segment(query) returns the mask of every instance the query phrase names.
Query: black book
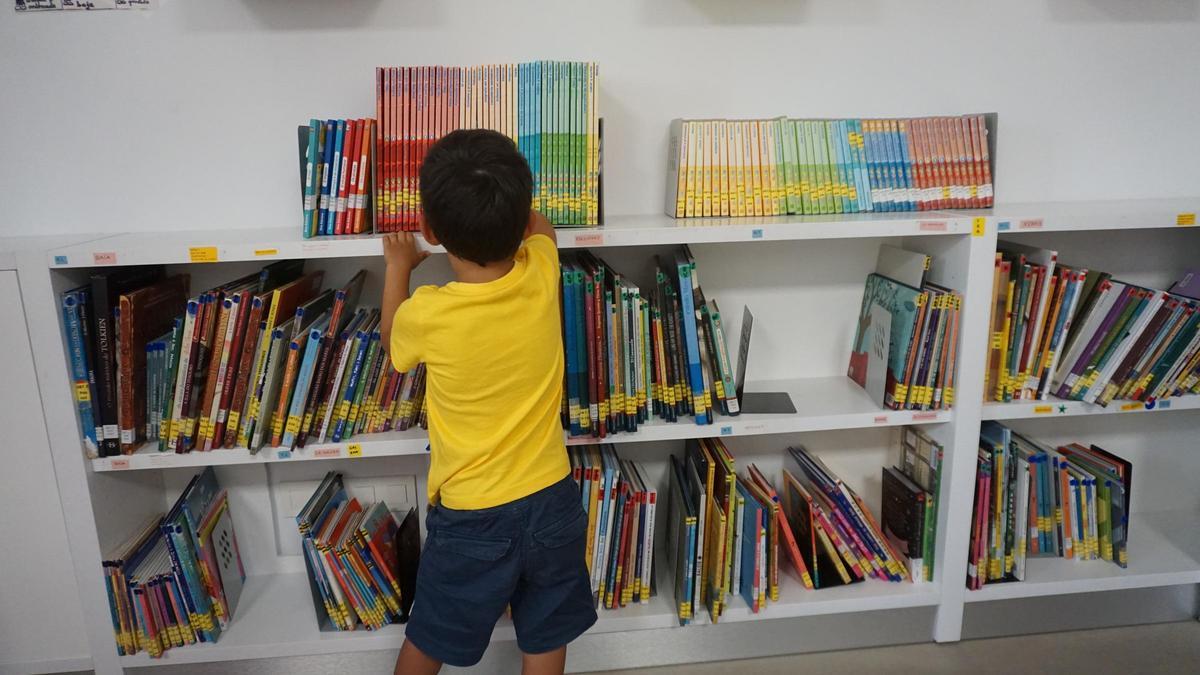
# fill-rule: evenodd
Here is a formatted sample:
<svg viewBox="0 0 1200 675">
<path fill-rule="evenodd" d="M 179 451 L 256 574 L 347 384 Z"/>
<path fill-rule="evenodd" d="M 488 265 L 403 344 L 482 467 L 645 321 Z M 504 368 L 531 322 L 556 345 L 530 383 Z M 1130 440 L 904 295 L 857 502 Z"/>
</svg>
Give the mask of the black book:
<svg viewBox="0 0 1200 675">
<path fill-rule="evenodd" d="M 116 336 L 115 312 L 119 296 L 138 288 L 152 284 L 164 278 L 165 272 L 163 266 L 140 266 L 113 269 L 94 273 L 90 276 L 92 308 L 92 334 L 95 341 L 94 347 L 96 382 L 95 390 L 97 427 L 103 431 L 103 438 L 96 438 L 100 457 L 121 455 L 117 403 Z"/>
<path fill-rule="evenodd" d="M 885 467 L 882 474 L 881 523 L 882 534 L 887 538 L 897 553 L 909 560 L 909 571 L 913 579 L 922 578 L 922 555 L 924 543 L 924 530 L 926 499 L 926 493 L 899 470 L 893 467 Z"/>
<path fill-rule="evenodd" d="M 407 622 L 413 603 L 421 548 L 419 523 L 416 508 L 411 508 L 398 527 L 395 538 L 395 545 L 398 561 L 397 579 L 400 586 L 401 614 L 399 621 L 403 623 Z"/>
</svg>

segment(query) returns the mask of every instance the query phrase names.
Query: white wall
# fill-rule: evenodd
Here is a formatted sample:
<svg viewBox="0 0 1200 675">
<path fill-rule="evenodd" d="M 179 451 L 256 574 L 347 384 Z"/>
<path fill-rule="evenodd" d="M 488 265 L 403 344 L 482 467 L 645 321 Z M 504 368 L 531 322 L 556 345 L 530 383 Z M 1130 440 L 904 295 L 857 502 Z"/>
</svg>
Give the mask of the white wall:
<svg viewBox="0 0 1200 675">
<path fill-rule="evenodd" d="M 1016 0 L 997 2 L 950 0 L 439 0 L 161 0 L 157 11 L 17 14 L 0 7 L 0 119 L 5 120 L 1 234 L 249 227 L 292 223 L 298 209 L 294 125 L 315 117 L 373 114 L 373 66 L 385 64 L 443 63 L 464 64 L 544 58 L 596 59 L 602 66 L 602 112 L 608 120 L 607 196 L 610 213 L 644 213 L 660 209 L 667 121 L 675 116 L 871 116 L 999 111 L 998 195 L 1004 201 L 1194 195 L 1200 131 L 1193 123 L 1200 99 L 1194 80 L 1200 61 L 1200 4 L 1195 0 Z"/>
</svg>

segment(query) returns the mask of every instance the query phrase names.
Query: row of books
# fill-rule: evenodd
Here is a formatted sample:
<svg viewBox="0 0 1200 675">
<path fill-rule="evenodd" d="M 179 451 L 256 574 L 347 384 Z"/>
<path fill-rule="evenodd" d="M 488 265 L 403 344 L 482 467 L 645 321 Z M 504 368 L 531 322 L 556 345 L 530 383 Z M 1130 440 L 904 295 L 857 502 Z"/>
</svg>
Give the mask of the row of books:
<svg viewBox="0 0 1200 675">
<path fill-rule="evenodd" d="M 361 626 L 373 631 L 389 624 L 406 622 L 413 604 L 416 574 L 420 551 L 420 535 L 417 512 L 411 508 L 400 522 L 382 500 L 365 505 L 347 491 L 342 474 L 330 471 L 324 478 L 296 517 L 307 571 L 314 590 L 313 596 L 323 603 L 317 610 L 322 630 L 352 631 Z"/>
<path fill-rule="evenodd" d="M 376 130 L 374 119 L 348 119 L 326 120 L 311 119 L 309 124 L 305 153 L 305 168 L 303 180 L 303 235 L 307 238 L 320 235 L 359 234 L 372 231 L 369 200 L 371 192 L 371 183 L 368 174 L 373 161 L 373 138 Z"/>
<path fill-rule="evenodd" d="M 926 274 L 933 262 L 930 256 L 885 244 L 880 247 L 875 273 L 867 277 L 848 368 L 848 376 L 865 389 L 877 404 L 891 409 L 934 410 L 948 409 L 953 406 L 962 301 L 962 296 L 958 291 L 927 281 Z"/>
<path fill-rule="evenodd" d="M 991 207 L 993 199 L 987 120 L 981 114 L 952 117 L 884 119 L 838 119 L 674 120 L 670 126 L 665 213 L 676 218 L 823 214 Z"/>
<path fill-rule="evenodd" d="M 988 583 L 1024 580 L 1029 557 L 1057 557 L 1081 560 L 1106 560 L 1125 568 L 1128 563 L 1128 520 L 1132 479 L 1132 463 L 1095 445 L 1072 444 L 1056 447 L 1038 442 L 995 422 L 986 421 L 981 428 L 966 587 L 975 590 Z"/>
<path fill-rule="evenodd" d="M 1109 273 L 1059 263 L 1056 251 L 1002 241 L 995 258 L 988 368 L 985 377 L 985 399 L 995 401 L 1046 399 L 1049 395 L 1106 406 L 1118 398 L 1151 403 L 1161 398 L 1200 391 L 1200 280 L 1193 271 L 1165 292 L 1116 279 Z"/>
<path fill-rule="evenodd" d="M 165 517 L 160 512 L 131 535 L 129 539 L 104 556 L 103 571 L 118 654 L 130 655 L 145 651 L 152 657 L 160 657 L 169 648 L 204 642 L 215 642 L 229 623 L 238 604 L 245 576 L 226 491 L 222 490 L 211 466 L 194 476 Z"/>
<path fill-rule="evenodd" d="M 601 438 L 619 431 L 634 431 L 653 416 L 670 421 L 692 414 L 697 424 L 713 424 L 715 414 L 736 415 L 740 410 L 720 312 L 715 300 L 707 300 L 700 287 L 696 263 L 687 247 L 658 258 L 654 287 L 645 291 L 589 252 L 562 255 L 562 302 L 566 362 L 563 413 L 563 423 L 572 435 L 590 435 Z"/>
<path fill-rule="evenodd" d="M 64 293 L 62 305 L 82 434 L 89 456 L 131 454 L 148 442 L 159 451 L 184 452 L 243 446 L 256 453 L 266 445 L 290 451 L 309 442 L 341 441 L 357 433 L 404 429 L 425 424 L 423 365 L 403 374 L 394 370 L 380 341 L 379 310 L 357 307 L 366 273 L 360 270 L 344 287 L 322 290 L 324 272 L 304 272 L 304 260 L 275 262 L 259 271 L 188 297 L 188 275 L 166 276 L 161 267 L 126 268 L 93 273 L 90 284 Z"/>
<path fill-rule="evenodd" d="M 892 545 L 892 549 L 906 562 L 909 575 L 914 582 L 933 582 L 935 551 L 938 526 L 938 508 L 944 447 L 918 427 L 901 427 L 896 430 L 894 444 L 899 465 L 883 468 L 881 495 L 881 518 L 882 532 Z"/>
<path fill-rule="evenodd" d="M 569 449 L 573 478 L 579 486 L 582 503 L 588 519 L 586 557 L 592 590 L 598 606 L 614 609 L 634 603 L 645 604 L 657 593 L 654 572 L 654 538 L 657 507 L 657 488 L 648 478 L 641 464 L 620 458 L 611 444 L 573 447 Z"/>
<path fill-rule="evenodd" d="M 434 66 L 376 68 L 376 195 L 375 210 L 377 231 L 417 230 L 420 207 L 419 182 L 420 166 L 433 143 L 453 130 L 479 128 L 496 130 L 511 138 L 528 162 L 533 175 L 533 205 L 556 225 L 597 225 L 600 221 L 600 120 L 598 114 L 597 63 L 541 61 L 517 64 L 494 64 L 468 67 Z"/>
<path fill-rule="evenodd" d="M 727 607 L 729 596 L 740 596 L 755 614 L 780 597 L 780 568 L 791 569 L 804 588 L 817 589 L 848 584 L 871 578 L 896 582 L 911 578 L 906 560 L 896 553 L 863 500 L 814 455 L 801 446 L 788 449 L 778 488 L 753 463 L 739 476 L 732 454 L 719 439 L 690 440 L 682 459 L 671 454 L 669 471 L 668 554 L 674 577 L 674 599 L 680 625 L 690 623 L 702 610 L 716 623 Z M 781 565 L 779 555 L 787 556 L 787 564 Z"/>
</svg>

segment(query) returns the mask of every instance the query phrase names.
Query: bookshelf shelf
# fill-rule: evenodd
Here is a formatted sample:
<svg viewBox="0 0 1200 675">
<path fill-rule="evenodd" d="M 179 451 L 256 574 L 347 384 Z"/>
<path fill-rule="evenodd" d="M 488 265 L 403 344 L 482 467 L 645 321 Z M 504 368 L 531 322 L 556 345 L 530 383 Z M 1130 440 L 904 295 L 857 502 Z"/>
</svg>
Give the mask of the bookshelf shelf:
<svg viewBox="0 0 1200 675">
<path fill-rule="evenodd" d="M 1043 596 L 1200 583 L 1200 514 L 1184 511 L 1168 511 L 1133 515 L 1130 520 L 1129 567 L 1125 570 L 1108 561 L 1078 561 L 1060 558 L 1028 559 L 1025 581 L 985 585 L 981 590 L 966 592 L 966 602 L 977 602 Z"/>
<path fill-rule="evenodd" d="M 568 446 L 595 443 L 630 443 L 681 440 L 719 436 L 744 436 L 921 424 L 944 423 L 953 419 L 953 411 L 892 411 L 879 409 L 866 393 L 847 377 L 836 376 L 756 383 L 747 386 L 749 391 L 787 391 L 799 412 L 792 414 L 745 414 L 730 417 L 719 416 L 713 425 L 696 425 L 690 417 L 671 423 L 656 419 L 640 426 L 637 432 L 622 432 L 599 439 L 591 437 L 567 437 Z M 428 436 L 421 428 L 403 431 L 359 435 L 345 442 L 317 444 L 291 451 L 266 446 L 256 455 L 243 448 L 221 449 L 206 452 L 198 451 L 182 454 L 156 452 L 156 445 L 147 444 L 132 455 L 91 459 L 93 470 L 98 472 L 318 460 L 416 455 L 428 453 Z"/>
<path fill-rule="evenodd" d="M 825 216 L 784 216 L 760 218 L 736 218 L 676 219 L 663 215 L 613 216 L 603 227 L 558 229 L 559 248 L 593 248 L 629 246 L 861 238 L 961 234 L 971 233 L 972 219 L 948 212 L 874 213 Z M 304 239 L 295 227 L 176 232 L 130 233 L 110 236 L 50 251 L 46 262 L 53 268 L 91 267 L 105 265 L 180 264 L 206 262 L 263 261 L 293 258 L 311 259 L 382 256 L 382 246 L 378 235 L 361 235 Z M 426 247 L 429 251 L 444 252 L 443 247 Z"/>
<path fill-rule="evenodd" d="M 1153 405 L 1137 401 L 1114 401 L 1106 407 L 1080 401 L 1061 400 L 1053 397 L 1043 401 L 1016 401 L 1009 403 L 988 402 L 983 405 L 982 420 L 1004 420 L 1114 414 L 1169 411 L 1174 410 L 1193 410 L 1200 409 L 1200 395 L 1186 395 L 1157 401 Z"/>
<path fill-rule="evenodd" d="M 1200 210 L 1200 199 L 1187 198 L 1183 199 L 1155 199 L 997 204 L 993 209 L 961 212 L 966 215 L 986 216 L 995 222 L 1000 234 L 1027 232 L 1124 230 L 1131 229 L 1157 229 L 1196 226 L 1195 216 Z"/>
</svg>

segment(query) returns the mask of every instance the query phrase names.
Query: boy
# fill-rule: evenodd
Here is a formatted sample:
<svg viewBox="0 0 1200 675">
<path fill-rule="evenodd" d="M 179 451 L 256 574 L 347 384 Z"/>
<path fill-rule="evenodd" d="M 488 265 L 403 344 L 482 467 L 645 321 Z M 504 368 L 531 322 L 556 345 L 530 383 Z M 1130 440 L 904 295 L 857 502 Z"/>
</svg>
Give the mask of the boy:
<svg viewBox="0 0 1200 675">
<path fill-rule="evenodd" d="M 597 620 L 585 560 L 586 517 L 569 467 L 559 415 L 564 367 L 559 315 L 559 263 L 554 228 L 531 207 L 531 170 L 510 139 L 491 130 L 454 131 L 432 147 L 420 171 L 423 237 L 432 245 L 444 245 L 456 280 L 440 287 L 423 285 L 409 297 L 410 273 L 429 253 L 417 251 L 411 234 L 393 234 L 383 238 L 387 268 L 382 305 L 382 337 L 396 369 L 402 372 L 423 361 L 426 365 L 431 458 L 428 480 L 427 538 L 419 567 L 414 610 L 396 666 L 397 675 L 437 673 L 443 663 L 467 667 L 480 661 L 497 620 L 510 606 L 526 675 L 563 673 L 566 646 Z"/>
</svg>

